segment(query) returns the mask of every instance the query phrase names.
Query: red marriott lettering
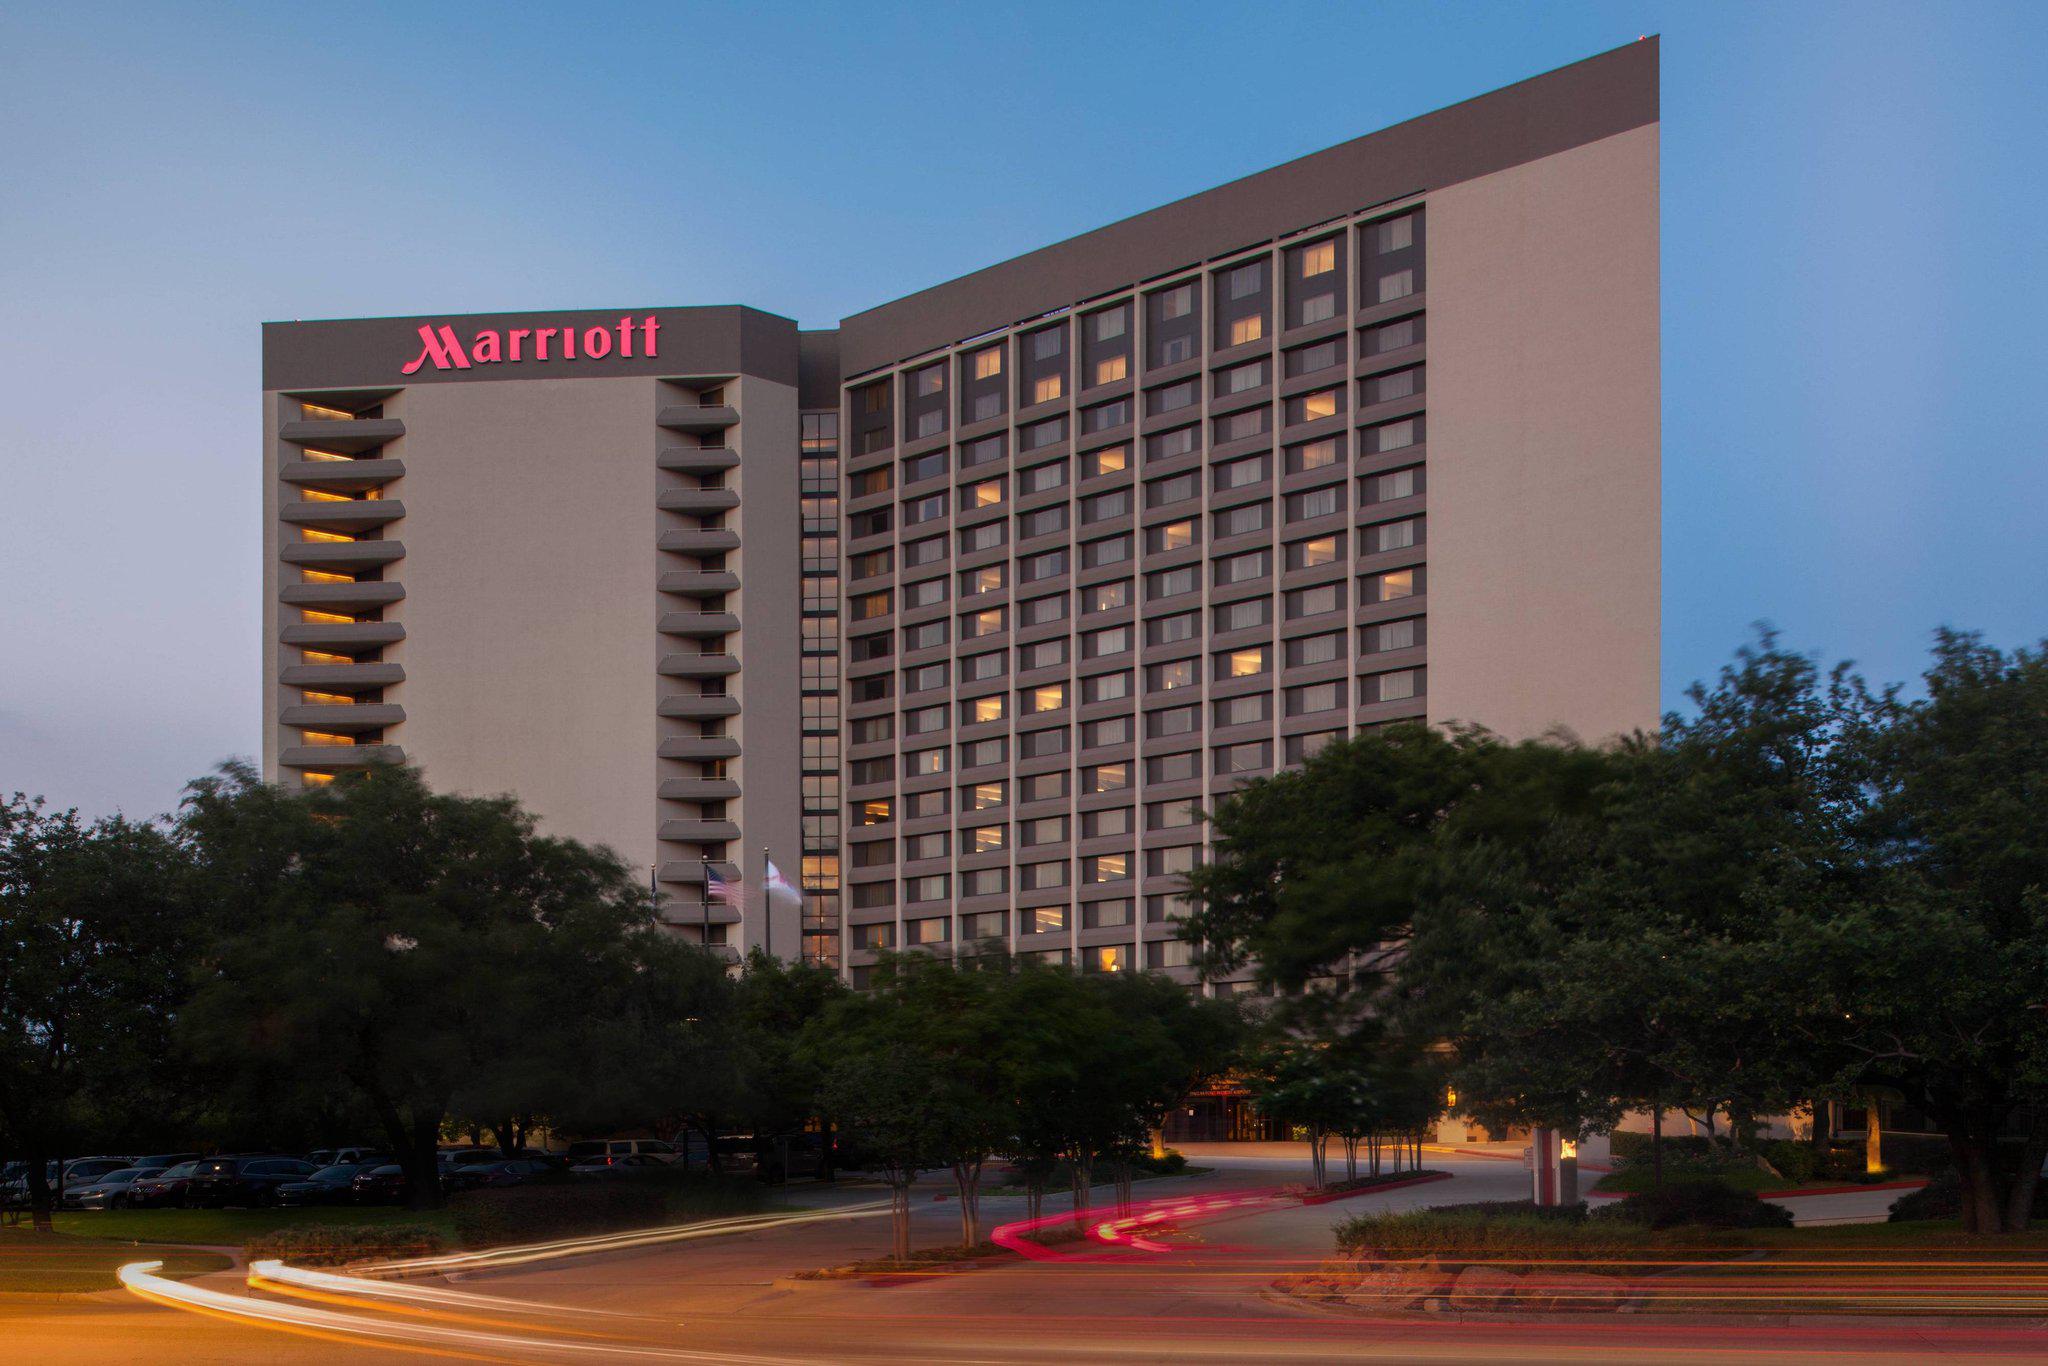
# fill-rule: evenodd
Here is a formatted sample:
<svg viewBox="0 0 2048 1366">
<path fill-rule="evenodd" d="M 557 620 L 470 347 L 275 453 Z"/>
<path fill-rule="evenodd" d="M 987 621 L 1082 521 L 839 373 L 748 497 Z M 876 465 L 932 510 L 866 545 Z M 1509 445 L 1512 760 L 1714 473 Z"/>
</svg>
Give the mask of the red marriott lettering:
<svg viewBox="0 0 2048 1366">
<path fill-rule="evenodd" d="M 436 370 L 467 370 L 479 365 L 557 360 L 600 359 L 614 354 L 627 359 L 635 356 L 635 333 L 639 339 L 639 356 L 658 357 L 658 334 L 662 326 L 654 315 L 641 318 L 621 317 L 615 325 L 598 325 L 581 329 L 565 326 L 478 330 L 471 335 L 467 348 L 451 326 L 422 325 L 417 329 L 423 347 L 418 355 L 401 368 L 404 375 L 413 375 L 430 361 Z"/>
</svg>

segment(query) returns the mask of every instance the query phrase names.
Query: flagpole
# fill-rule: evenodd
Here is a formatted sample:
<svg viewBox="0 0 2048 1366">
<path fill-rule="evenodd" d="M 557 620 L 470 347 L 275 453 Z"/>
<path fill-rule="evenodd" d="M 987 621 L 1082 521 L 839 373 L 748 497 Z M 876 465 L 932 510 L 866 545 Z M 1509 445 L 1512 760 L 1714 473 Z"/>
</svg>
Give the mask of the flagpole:
<svg viewBox="0 0 2048 1366">
<path fill-rule="evenodd" d="M 709 944 L 709 908 L 711 889 L 710 861 L 708 857 L 700 855 L 700 861 L 704 875 L 703 890 L 700 902 L 701 927 L 700 932 L 700 943 L 708 952 Z"/>
<path fill-rule="evenodd" d="M 762 873 L 762 882 L 764 901 L 764 950 L 771 959 L 773 957 L 772 940 L 772 890 L 769 871 L 772 866 L 769 848 L 763 845 L 764 863 Z"/>
</svg>

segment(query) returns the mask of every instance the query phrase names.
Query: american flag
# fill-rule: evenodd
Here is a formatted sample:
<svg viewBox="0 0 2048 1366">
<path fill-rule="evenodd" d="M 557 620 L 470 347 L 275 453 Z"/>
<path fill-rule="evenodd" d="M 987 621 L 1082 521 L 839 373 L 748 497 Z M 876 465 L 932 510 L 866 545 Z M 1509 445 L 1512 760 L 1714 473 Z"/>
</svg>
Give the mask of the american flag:
<svg viewBox="0 0 2048 1366">
<path fill-rule="evenodd" d="M 707 864 L 705 868 L 706 877 L 707 899 L 744 910 L 744 883 L 738 878 L 727 879 Z"/>
</svg>

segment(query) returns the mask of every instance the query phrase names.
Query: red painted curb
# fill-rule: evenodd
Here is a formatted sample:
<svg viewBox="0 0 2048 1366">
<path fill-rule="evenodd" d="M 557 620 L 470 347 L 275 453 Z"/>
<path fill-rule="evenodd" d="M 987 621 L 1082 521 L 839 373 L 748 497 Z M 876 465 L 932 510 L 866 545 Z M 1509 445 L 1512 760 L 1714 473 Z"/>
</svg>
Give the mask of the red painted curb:
<svg viewBox="0 0 2048 1366">
<path fill-rule="evenodd" d="M 1451 1179 L 1454 1173 L 1434 1173 L 1400 1180 L 1378 1183 L 1353 1190 L 1337 1192 L 1319 1192 L 1299 1198 L 1302 1205 L 1320 1205 L 1343 1199 Z"/>
</svg>

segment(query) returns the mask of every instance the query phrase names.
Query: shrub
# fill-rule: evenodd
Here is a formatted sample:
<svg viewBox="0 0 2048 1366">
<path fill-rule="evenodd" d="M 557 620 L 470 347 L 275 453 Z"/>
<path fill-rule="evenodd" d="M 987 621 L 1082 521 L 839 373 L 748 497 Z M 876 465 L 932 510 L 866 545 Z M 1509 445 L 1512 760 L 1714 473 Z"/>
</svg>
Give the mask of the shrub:
<svg viewBox="0 0 2048 1366">
<path fill-rule="evenodd" d="M 1661 1188 L 1633 1194 L 1598 1212 L 1596 1217 L 1607 1222 L 1639 1224 L 1657 1231 L 1681 1226 L 1723 1229 L 1789 1227 L 1794 1223 L 1789 1209 L 1760 1200 L 1754 1193 L 1716 1182 L 1686 1181 L 1668 1183 Z"/>
<path fill-rule="evenodd" d="M 1155 1175 L 1176 1175 L 1184 1172 L 1188 1164 L 1185 1155 L 1176 1149 L 1167 1148 L 1161 1157 L 1155 1158 L 1148 1153 L 1139 1155 L 1130 1163 L 1135 1171 Z"/>
<path fill-rule="evenodd" d="M 1766 1140 L 1758 1145 L 1759 1153 L 1791 1184 L 1805 1184 L 1813 1180 L 1820 1168 L 1823 1150 L 1809 1142 L 1796 1140 Z"/>
<path fill-rule="evenodd" d="M 1652 1163 L 1653 1136 L 1648 1133 L 1632 1131 L 1616 1131 L 1610 1134 L 1610 1152 L 1614 1168 L 1618 1170 L 1634 1166 L 1649 1167 Z M 1690 1160 L 1705 1159 L 1713 1156 L 1711 1145 L 1703 1135 L 1674 1135 L 1666 1133 L 1662 1141 L 1663 1159 L 1667 1169 Z"/>
<path fill-rule="evenodd" d="M 458 1235 L 464 1246 L 479 1247 L 641 1228 L 753 1212 L 768 1202 L 764 1188 L 750 1179 L 714 1177 L 708 1174 L 661 1171 L 626 1178 L 585 1180 L 581 1178 L 516 1187 L 479 1189 L 452 1197 L 449 1208 Z"/>
<path fill-rule="evenodd" d="M 1703 1232 L 1681 1229 L 1651 1239 L 1643 1226 L 1613 1219 L 1589 1219 L 1584 1206 L 1540 1208 L 1523 1201 L 1355 1216 L 1335 1227 L 1340 1254 L 1380 1261 L 1435 1260 L 1450 1268 L 1475 1263 L 1513 1272 L 1541 1268 L 1555 1271 L 1559 1259 L 1579 1263 L 1579 1270 L 1607 1274 L 1636 1274 L 1657 1270 L 1672 1259 L 1711 1258 L 1723 1254 Z"/>
<path fill-rule="evenodd" d="M 1888 1222 L 1960 1219 L 1962 1211 L 1962 1194 L 1959 1174 L 1951 1167 L 1931 1177 L 1925 1186 L 1902 1194 L 1890 1207 Z M 2048 1181 L 2037 1185 L 2030 1220 L 2048 1219 Z"/>
<path fill-rule="evenodd" d="M 293 1265 L 311 1267 L 340 1265 L 361 1261 L 379 1261 L 432 1255 L 445 1249 L 446 1241 L 441 1231 L 426 1225 L 387 1224 L 383 1225 L 314 1225 L 276 1230 L 250 1238 L 246 1249 L 251 1260 L 276 1258 Z"/>
</svg>

